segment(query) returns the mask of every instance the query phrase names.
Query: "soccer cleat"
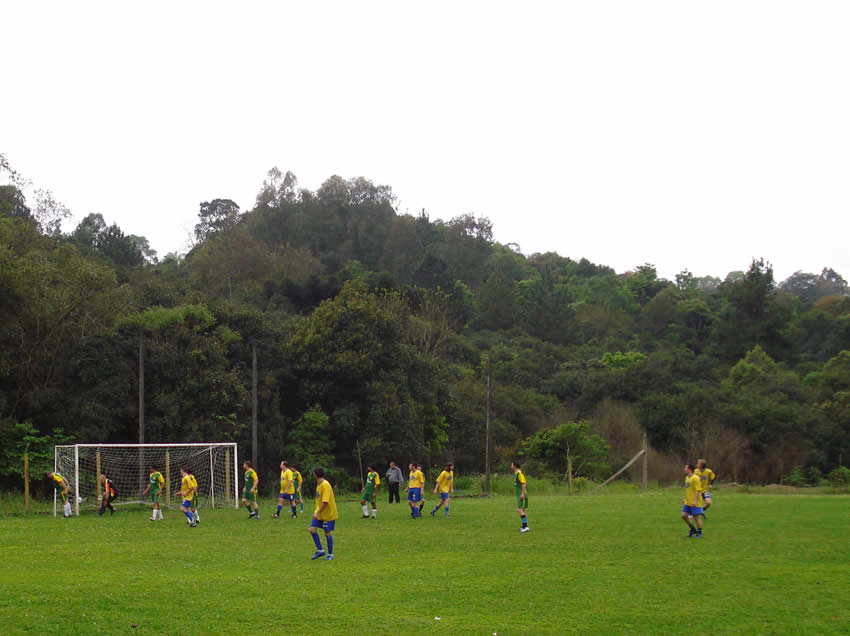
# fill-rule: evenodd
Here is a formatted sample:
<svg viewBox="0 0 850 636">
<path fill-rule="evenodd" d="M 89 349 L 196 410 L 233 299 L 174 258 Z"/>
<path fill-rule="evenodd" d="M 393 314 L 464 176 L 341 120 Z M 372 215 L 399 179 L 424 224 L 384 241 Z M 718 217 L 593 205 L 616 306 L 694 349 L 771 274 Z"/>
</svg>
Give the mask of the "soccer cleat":
<svg viewBox="0 0 850 636">
<path fill-rule="evenodd" d="M 433 518 L 435 516 L 436 510 L 432 510 L 430 513 L 430 514 Z"/>
<path fill-rule="evenodd" d="M 297 519 L 297 514 L 294 514 L 289 518 L 293 519 Z"/>
<path fill-rule="evenodd" d="M 151 521 L 155 521 L 158 519 L 156 518 L 152 517 L 148 519 Z"/>
<path fill-rule="evenodd" d="M 324 559 L 325 561 L 329 561 L 334 559 L 334 555 L 332 554 L 328 554 Z"/>
<path fill-rule="evenodd" d="M 369 515 L 363 515 L 362 514 L 361 519 L 368 519 L 369 517 Z"/>
<path fill-rule="evenodd" d="M 522 533 L 526 533 L 530 531 L 530 528 L 527 526 L 525 526 L 520 528 L 520 532 Z"/>
<path fill-rule="evenodd" d="M 324 550 L 320 550 L 315 552 L 311 559 L 314 560 L 318 559 L 324 556 L 325 556 L 325 554 Z"/>
<path fill-rule="evenodd" d="M 192 522 L 192 523 L 188 525 L 192 528 L 196 527 L 199 524 L 196 522 Z"/>
<path fill-rule="evenodd" d="M 702 532 L 700 531 L 699 531 L 695 534 L 695 538 L 702 538 L 703 536 Z"/>
<path fill-rule="evenodd" d="M 279 518 L 279 514 L 278 513 L 274 513 L 272 516 L 272 518 L 276 518 L 275 519 Z"/>
<path fill-rule="evenodd" d="M 689 538 L 694 536 L 698 534 L 697 533 L 696 529 L 692 527 L 689 532 L 686 538 Z"/>
</svg>

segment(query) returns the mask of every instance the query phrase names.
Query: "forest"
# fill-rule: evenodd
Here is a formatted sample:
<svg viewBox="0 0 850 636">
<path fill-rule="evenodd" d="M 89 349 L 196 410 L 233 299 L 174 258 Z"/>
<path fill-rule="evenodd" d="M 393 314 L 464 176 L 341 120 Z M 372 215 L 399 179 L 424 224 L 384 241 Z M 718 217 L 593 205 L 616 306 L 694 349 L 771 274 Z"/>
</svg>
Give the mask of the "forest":
<svg viewBox="0 0 850 636">
<path fill-rule="evenodd" d="M 463 214 L 447 221 L 398 213 L 392 188 L 360 178 L 329 177 L 315 192 L 300 187 L 293 173 L 269 170 L 249 211 L 222 197 L 200 203 L 191 250 L 158 257 L 144 237 L 128 234 L 100 214 L 89 214 L 68 234 L 61 227 L 69 212 L 45 189 L 25 197 L 25 180 L 0 156 L 0 270 L 0 488 L 20 490 L 20 455 L 28 449 L 37 465 L 52 465 L 54 443 L 138 442 L 140 355 L 144 362 L 145 442 L 236 441 L 242 457 L 251 457 L 253 352 L 257 361 L 258 472 L 270 476 L 284 457 L 308 467 L 321 465 L 358 487 L 358 456 L 365 462 L 418 461 L 431 467 L 452 460 L 462 475 L 485 470 L 485 431 L 490 384 L 490 469 L 504 472 L 512 458 L 521 457 L 530 474 L 603 480 L 639 451 L 644 430 L 650 442 L 650 477 L 666 484 L 680 478 L 682 462 L 704 456 L 723 482 L 812 484 L 848 477 L 850 454 L 850 298 L 846 281 L 830 268 L 775 281 L 770 262 L 742 254 L 742 268 L 721 278 L 696 276 L 686 270 L 665 281 L 648 261 L 620 274 L 605 265 L 551 253 L 523 255 L 518 245 L 496 243 L 489 219 Z"/>
</svg>

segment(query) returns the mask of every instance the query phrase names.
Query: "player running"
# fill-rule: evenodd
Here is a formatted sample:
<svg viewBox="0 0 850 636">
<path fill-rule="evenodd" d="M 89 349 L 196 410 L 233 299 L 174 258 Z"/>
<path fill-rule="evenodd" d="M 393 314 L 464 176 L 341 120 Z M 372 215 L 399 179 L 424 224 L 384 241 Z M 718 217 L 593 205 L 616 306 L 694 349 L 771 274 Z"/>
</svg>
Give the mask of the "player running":
<svg viewBox="0 0 850 636">
<path fill-rule="evenodd" d="M 418 505 L 418 512 L 420 517 L 425 504 L 425 490 L 424 488 L 426 481 L 424 477 L 423 465 L 421 463 L 417 463 L 416 468 L 419 472 L 423 474 L 421 493 L 421 498 Z"/>
<path fill-rule="evenodd" d="M 450 516 L 449 511 L 450 498 L 454 490 L 453 484 L 454 472 L 454 465 L 451 463 L 445 465 L 444 469 L 437 477 L 435 487 L 433 491 L 435 494 L 439 491 L 440 499 L 438 503 L 430 513 L 433 518 L 441 506 L 444 506 L 446 519 Z"/>
<path fill-rule="evenodd" d="M 411 462 L 409 465 L 409 479 L 408 486 L 404 489 L 407 494 L 408 504 L 411 510 L 411 518 L 418 518 L 420 515 L 419 503 L 422 498 L 421 494 L 425 481 L 422 471 L 417 468 L 417 465 Z"/>
<path fill-rule="evenodd" d="M 110 515 L 114 515 L 115 510 L 112 505 L 112 501 L 117 498 L 117 490 L 114 485 L 115 484 L 102 473 L 99 477 L 99 481 L 103 489 L 103 494 L 101 506 L 97 516 L 101 516 L 105 513 L 106 509 L 110 509 Z"/>
<path fill-rule="evenodd" d="M 521 524 L 520 533 L 527 533 L 530 529 L 527 522 L 527 517 L 526 510 L 528 506 L 527 481 L 525 476 L 520 467 L 520 463 L 517 459 L 511 462 L 511 468 L 514 474 L 514 481 L 517 506 L 517 511 L 521 518 Z"/>
<path fill-rule="evenodd" d="M 705 459 L 698 459 L 697 466 L 693 473 L 700 478 L 700 494 L 703 511 L 702 516 L 704 520 L 706 517 L 705 512 L 712 504 L 712 496 L 710 490 L 712 486 L 713 482 L 716 478 L 716 474 L 711 469 L 707 468 Z"/>
<path fill-rule="evenodd" d="M 160 504 L 160 492 L 164 483 L 164 477 L 156 467 L 151 465 L 149 468 L 150 472 L 149 477 L 149 483 L 142 493 L 142 497 L 146 496 L 149 491 L 151 494 L 153 507 L 151 521 L 163 520 Z"/>
<path fill-rule="evenodd" d="M 315 507 L 309 530 L 317 549 L 312 558 L 313 560 L 323 557 L 327 561 L 334 559 L 333 546 L 333 532 L 338 515 L 334 494 L 331 484 L 324 477 L 324 471 L 321 467 L 313 470 L 313 476 L 317 481 Z M 323 529 L 326 538 L 327 552 L 323 551 L 321 541 L 317 534 L 318 527 Z"/>
<path fill-rule="evenodd" d="M 175 496 L 180 496 L 182 500 L 181 506 L 187 518 L 187 522 L 190 527 L 196 527 L 197 523 L 194 518 L 192 510 L 194 498 L 197 488 L 197 483 L 186 467 L 181 466 L 180 470 L 182 478 L 181 481 L 181 488 L 175 494 Z"/>
<path fill-rule="evenodd" d="M 66 478 L 60 474 L 55 472 L 50 471 L 45 474 L 52 482 L 56 492 L 61 498 L 63 506 L 63 518 L 70 518 L 72 515 L 71 505 L 69 500 L 70 486 Z"/>
<path fill-rule="evenodd" d="M 304 511 L 304 503 L 302 495 L 303 476 L 299 471 L 297 466 L 293 465 L 291 468 L 293 475 L 293 482 L 295 489 L 296 498 L 295 499 L 299 504 L 300 513 Z"/>
<path fill-rule="evenodd" d="M 376 518 L 377 509 L 376 504 L 377 493 L 381 482 L 379 475 L 372 465 L 367 465 L 367 471 L 366 482 L 361 491 L 361 498 L 360 502 L 363 514 L 362 519 L 369 519 L 368 504 L 371 503 L 372 513 L 372 518 Z"/>
<path fill-rule="evenodd" d="M 200 489 L 196 478 L 191 469 L 186 469 L 191 479 L 193 487 L 194 487 L 193 496 L 191 500 L 192 506 L 191 504 L 190 510 L 193 516 L 193 519 L 196 524 L 200 523 L 200 519 L 197 507 L 199 503 L 199 497 Z"/>
<path fill-rule="evenodd" d="M 703 510 L 700 504 L 700 477 L 694 474 L 694 464 L 687 464 L 684 466 L 685 478 L 685 486 L 686 490 L 683 502 L 681 517 L 690 529 L 687 537 L 702 538 L 702 521 L 701 517 Z M 688 518 L 692 517 L 696 525 L 695 527 Z"/>
<path fill-rule="evenodd" d="M 249 512 L 249 519 L 252 518 L 260 519 L 259 515 L 257 498 L 258 476 L 250 461 L 247 460 L 243 462 L 244 476 L 244 486 L 242 496 L 242 502 Z"/>
<path fill-rule="evenodd" d="M 284 504 L 284 500 L 288 502 L 291 510 L 291 518 L 297 518 L 297 510 L 295 504 L 295 493 L 294 476 L 286 461 L 282 461 L 280 465 L 281 470 L 280 481 L 280 493 L 276 512 L 273 514 L 273 518 L 279 518 L 281 510 Z"/>
</svg>

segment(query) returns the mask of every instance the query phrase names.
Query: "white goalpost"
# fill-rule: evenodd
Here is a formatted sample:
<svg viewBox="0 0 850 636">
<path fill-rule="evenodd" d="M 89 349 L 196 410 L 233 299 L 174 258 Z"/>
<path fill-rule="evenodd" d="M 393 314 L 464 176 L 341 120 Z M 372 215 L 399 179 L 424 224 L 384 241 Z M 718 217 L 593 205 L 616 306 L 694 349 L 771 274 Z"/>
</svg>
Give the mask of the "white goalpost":
<svg viewBox="0 0 850 636">
<path fill-rule="evenodd" d="M 180 467 L 185 467 L 193 473 L 198 483 L 199 506 L 210 508 L 239 507 L 237 443 L 189 443 L 185 444 L 81 444 L 56 446 L 54 453 L 54 470 L 67 479 L 71 488 L 71 502 L 78 517 L 81 507 L 99 507 L 103 498 L 98 477 L 102 473 L 113 482 L 117 491 L 116 505 L 144 503 L 141 494 L 149 483 L 149 468 L 153 467 L 161 472 L 165 480 L 160 500 L 162 507 L 180 506 L 181 502 L 172 495 L 181 487 Z M 54 516 L 57 516 L 57 496 L 54 492 Z"/>
</svg>

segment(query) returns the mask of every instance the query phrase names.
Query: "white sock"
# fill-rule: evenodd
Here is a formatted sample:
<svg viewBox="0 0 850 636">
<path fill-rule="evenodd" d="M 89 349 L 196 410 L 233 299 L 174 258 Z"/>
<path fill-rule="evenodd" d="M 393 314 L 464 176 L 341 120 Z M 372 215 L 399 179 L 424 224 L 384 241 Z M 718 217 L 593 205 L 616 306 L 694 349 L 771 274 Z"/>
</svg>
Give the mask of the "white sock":
<svg viewBox="0 0 850 636">
<path fill-rule="evenodd" d="M 71 516 L 72 513 L 71 506 L 70 502 L 66 502 L 63 507 L 64 515 L 67 516 Z"/>
<path fill-rule="evenodd" d="M 368 509 L 366 505 L 362 505 L 363 516 L 368 516 Z"/>
<path fill-rule="evenodd" d="M 194 517 L 196 521 L 198 521 L 200 520 L 199 513 L 196 511 L 194 511 Z"/>
<path fill-rule="evenodd" d="M 375 518 L 376 518 L 377 511 L 378 510 L 374 509 L 372 511 L 372 517 Z"/>
</svg>

